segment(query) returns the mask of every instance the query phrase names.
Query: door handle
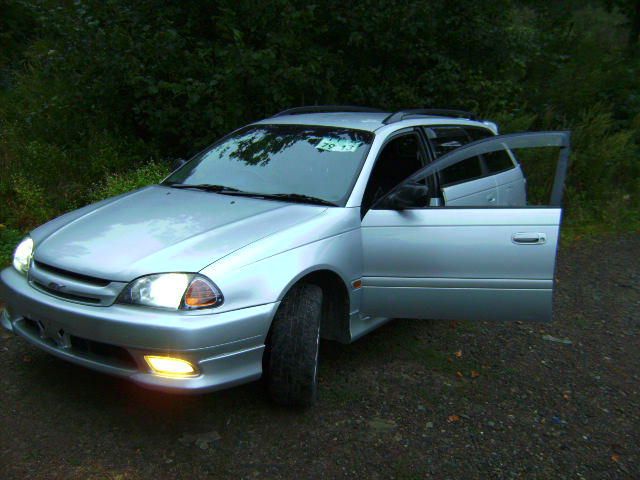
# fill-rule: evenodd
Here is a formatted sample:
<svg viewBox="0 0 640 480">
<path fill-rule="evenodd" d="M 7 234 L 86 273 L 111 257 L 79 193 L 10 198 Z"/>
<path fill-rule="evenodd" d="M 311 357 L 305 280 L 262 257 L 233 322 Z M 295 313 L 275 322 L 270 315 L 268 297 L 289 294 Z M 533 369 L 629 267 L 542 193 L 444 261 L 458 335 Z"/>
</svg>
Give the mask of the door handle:
<svg viewBox="0 0 640 480">
<path fill-rule="evenodd" d="M 514 233 L 512 236 L 512 242 L 517 244 L 530 245 L 537 245 L 546 243 L 546 235 L 543 233 L 526 232 L 528 233 Z"/>
</svg>

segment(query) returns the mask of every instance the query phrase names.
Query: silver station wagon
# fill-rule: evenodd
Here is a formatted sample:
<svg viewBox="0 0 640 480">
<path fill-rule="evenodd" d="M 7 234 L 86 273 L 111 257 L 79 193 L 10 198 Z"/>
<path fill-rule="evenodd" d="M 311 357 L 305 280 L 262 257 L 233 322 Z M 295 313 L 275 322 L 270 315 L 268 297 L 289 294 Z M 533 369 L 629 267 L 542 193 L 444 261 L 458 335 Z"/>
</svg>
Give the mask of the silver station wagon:
<svg viewBox="0 0 640 480">
<path fill-rule="evenodd" d="M 273 400 L 286 405 L 309 405 L 316 399 L 319 339 L 350 343 L 392 318 L 547 321 L 551 319 L 555 261 L 561 220 L 561 201 L 569 154 L 568 132 L 538 132 L 498 135 L 496 125 L 460 111 L 421 109 L 388 112 L 362 107 L 315 106 L 291 109 L 234 131 L 177 168 L 163 182 L 93 204 L 61 216 L 37 228 L 17 246 L 12 266 L 1 271 L 0 295 L 7 304 L 1 318 L 3 327 L 55 356 L 98 371 L 124 377 L 144 387 L 177 392 L 205 392 L 264 378 Z M 538 149 L 551 146 L 559 151 L 548 204 L 527 205 L 527 186 L 518 149 Z"/>
</svg>

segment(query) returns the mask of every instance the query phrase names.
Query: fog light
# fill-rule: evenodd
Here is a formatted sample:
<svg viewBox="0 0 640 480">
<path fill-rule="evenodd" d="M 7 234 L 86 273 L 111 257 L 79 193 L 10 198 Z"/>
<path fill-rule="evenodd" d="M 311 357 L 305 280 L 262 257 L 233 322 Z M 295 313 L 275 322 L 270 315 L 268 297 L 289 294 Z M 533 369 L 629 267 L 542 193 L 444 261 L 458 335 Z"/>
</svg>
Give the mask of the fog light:
<svg viewBox="0 0 640 480">
<path fill-rule="evenodd" d="M 196 368 L 189 362 L 182 359 L 163 356 L 158 356 L 146 355 L 144 357 L 147 363 L 154 373 L 170 376 L 185 377 L 196 375 Z"/>
</svg>

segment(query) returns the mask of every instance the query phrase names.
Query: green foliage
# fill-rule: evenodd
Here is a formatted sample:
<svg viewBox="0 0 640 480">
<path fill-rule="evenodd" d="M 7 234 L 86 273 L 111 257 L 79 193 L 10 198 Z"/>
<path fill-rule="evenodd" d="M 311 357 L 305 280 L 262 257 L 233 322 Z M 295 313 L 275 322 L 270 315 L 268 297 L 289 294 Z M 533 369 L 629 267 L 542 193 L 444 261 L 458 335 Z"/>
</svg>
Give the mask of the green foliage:
<svg viewBox="0 0 640 480">
<path fill-rule="evenodd" d="M 102 183 L 97 186 L 91 196 L 91 201 L 97 201 L 124 193 L 150 185 L 158 183 L 170 173 L 170 169 L 166 165 L 152 162 L 149 162 L 132 171 L 120 173 L 114 173 L 107 176 Z"/>
<path fill-rule="evenodd" d="M 44 192 L 42 188 L 23 177 L 19 172 L 12 176 L 11 181 L 14 195 L 8 201 L 9 208 L 13 211 L 14 223 L 21 225 L 36 225 L 44 222 L 51 216 L 52 212 L 47 206 L 44 196 Z"/>
<path fill-rule="evenodd" d="M 0 221 L 24 229 L 33 227 L 60 213 L 83 205 L 92 197 L 91 185 L 113 172 L 122 172 L 143 162 L 147 156 L 143 154 L 145 145 L 139 141 L 124 142 L 108 132 L 92 133 L 74 145 L 66 145 L 43 139 L 37 135 L 32 135 L 21 124 L 4 122 L 0 120 L 0 196 L 4 201 L 0 202 Z"/>
<path fill-rule="evenodd" d="M 571 173 L 573 178 L 568 190 L 573 201 L 583 205 L 592 204 L 595 208 L 608 198 L 626 191 L 630 191 L 636 186 L 640 171 L 640 150 L 634 140 L 634 132 L 630 129 L 616 130 L 611 113 L 599 106 L 595 106 L 582 113 L 573 129 L 573 142 L 575 146 L 575 153 L 572 157 Z"/>
<path fill-rule="evenodd" d="M 629 47 L 636 19 L 630 1 L 544 2 L 538 0 L 450 1 L 445 0 L 393 2 L 366 0 L 354 2 L 283 0 L 224 0 L 217 2 L 90 0 L 0 0 L 0 223 L 25 230 L 55 215 L 101 197 L 159 179 L 171 156 L 189 156 L 229 130 L 292 105 L 335 103 L 374 105 L 392 109 L 411 106 L 461 107 L 474 110 L 501 123 L 503 132 L 533 129 L 573 129 L 575 146 L 567 193 L 569 224 L 606 224 L 613 228 L 636 228 L 640 187 L 637 180 L 640 133 L 640 60 Z M 527 173 L 542 181 L 549 176 L 542 165 Z"/>
<path fill-rule="evenodd" d="M 0 223 L 0 267 L 11 264 L 13 253 L 17 245 L 24 236 L 19 230 L 8 228 L 4 225 Z"/>
</svg>

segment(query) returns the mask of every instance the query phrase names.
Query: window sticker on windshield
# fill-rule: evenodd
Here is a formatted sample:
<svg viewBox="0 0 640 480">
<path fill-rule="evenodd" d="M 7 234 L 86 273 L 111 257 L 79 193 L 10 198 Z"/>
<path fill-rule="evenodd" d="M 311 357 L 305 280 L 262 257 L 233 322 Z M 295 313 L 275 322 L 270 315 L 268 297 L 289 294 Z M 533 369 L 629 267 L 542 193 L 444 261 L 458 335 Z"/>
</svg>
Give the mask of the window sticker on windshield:
<svg viewBox="0 0 640 480">
<path fill-rule="evenodd" d="M 317 145 L 316 148 L 320 150 L 330 151 L 335 152 L 353 152 L 362 145 L 363 141 L 356 141 L 349 139 L 327 137 L 323 137 Z"/>
</svg>

